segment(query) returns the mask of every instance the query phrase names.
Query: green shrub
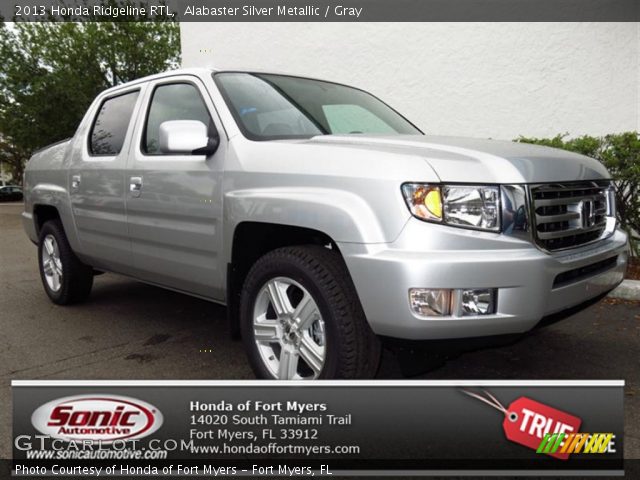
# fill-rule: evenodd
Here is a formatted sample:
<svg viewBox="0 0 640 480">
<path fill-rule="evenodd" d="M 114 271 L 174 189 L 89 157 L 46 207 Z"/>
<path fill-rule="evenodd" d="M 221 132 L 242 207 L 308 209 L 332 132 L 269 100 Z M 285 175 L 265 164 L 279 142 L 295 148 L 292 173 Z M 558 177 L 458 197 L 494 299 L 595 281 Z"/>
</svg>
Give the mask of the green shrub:
<svg viewBox="0 0 640 480">
<path fill-rule="evenodd" d="M 601 162 L 609 171 L 615 181 L 615 190 L 617 217 L 622 228 L 631 236 L 632 254 L 638 256 L 640 251 L 640 135 L 637 131 L 617 134 L 612 134 L 601 137 L 584 136 L 570 139 L 566 139 L 568 134 L 558 135 L 552 138 L 527 138 L 522 136 L 514 141 L 548 146 L 580 153 L 594 158 Z"/>
</svg>

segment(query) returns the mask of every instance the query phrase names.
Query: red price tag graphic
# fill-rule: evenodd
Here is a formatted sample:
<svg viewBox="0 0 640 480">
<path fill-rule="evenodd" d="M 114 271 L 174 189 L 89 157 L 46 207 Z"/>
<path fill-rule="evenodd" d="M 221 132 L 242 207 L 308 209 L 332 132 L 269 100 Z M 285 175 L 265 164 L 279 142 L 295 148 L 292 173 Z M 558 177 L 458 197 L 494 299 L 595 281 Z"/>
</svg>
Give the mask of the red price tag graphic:
<svg viewBox="0 0 640 480">
<path fill-rule="evenodd" d="M 528 447 L 537 450 L 545 434 L 550 433 L 567 433 L 578 432 L 581 424 L 581 419 L 562 411 L 526 397 L 521 397 L 512 402 L 508 407 L 504 407 L 496 398 L 487 391 L 483 391 L 486 397 L 467 391 L 463 392 L 468 395 L 479 400 L 500 411 L 504 414 L 503 429 L 508 440 Z M 569 453 L 557 453 L 547 455 L 563 460 L 569 459 Z"/>
</svg>

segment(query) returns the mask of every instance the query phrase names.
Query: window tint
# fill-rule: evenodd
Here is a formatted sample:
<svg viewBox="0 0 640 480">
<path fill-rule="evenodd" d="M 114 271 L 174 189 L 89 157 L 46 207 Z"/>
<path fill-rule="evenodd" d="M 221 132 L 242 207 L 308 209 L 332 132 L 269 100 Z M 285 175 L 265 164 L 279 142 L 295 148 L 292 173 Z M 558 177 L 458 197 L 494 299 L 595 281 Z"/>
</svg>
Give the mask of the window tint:
<svg viewBox="0 0 640 480">
<path fill-rule="evenodd" d="M 135 91 L 130 93 L 111 98 L 104 101 L 97 116 L 90 135 L 90 153 L 97 155 L 116 155 L 121 151 L 131 118 L 132 114 L 139 92 Z"/>
<path fill-rule="evenodd" d="M 206 106 L 198 90 L 194 85 L 187 83 L 177 83 L 157 87 L 154 92 L 148 114 L 142 148 L 144 152 L 150 154 L 160 154 L 159 141 L 159 132 L 160 126 L 164 121 L 179 120 L 196 120 L 205 124 L 211 132 L 215 128 Z"/>
<path fill-rule="evenodd" d="M 323 110 L 332 134 L 364 133 L 391 134 L 396 133 L 394 129 L 374 114 L 358 105 L 344 105 L 337 104 L 333 105 L 323 105 Z"/>
</svg>

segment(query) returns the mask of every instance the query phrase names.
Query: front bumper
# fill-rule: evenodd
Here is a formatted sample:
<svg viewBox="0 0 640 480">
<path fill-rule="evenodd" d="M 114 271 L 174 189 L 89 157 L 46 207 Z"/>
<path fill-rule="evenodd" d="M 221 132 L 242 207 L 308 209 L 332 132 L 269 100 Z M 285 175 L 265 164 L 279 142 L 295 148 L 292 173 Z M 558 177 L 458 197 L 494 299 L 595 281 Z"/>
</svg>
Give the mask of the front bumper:
<svg viewBox="0 0 640 480">
<path fill-rule="evenodd" d="M 424 339 L 449 339 L 523 333 L 535 327 L 542 317 L 576 306 L 611 290 L 621 282 L 626 268 L 628 253 L 627 235 L 619 229 L 612 236 L 595 244 L 551 254 L 543 252 L 529 242 L 509 236 L 431 224 L 411 218 L 397 240 L 390 244 L 364 244 L 342 243 L 338 245 L 344 257 L 368 320 L 375 333 L 390 337 L 419 340 Z M 498 288 L 496 314 L 477 316 L 421 317 L 410 309 L 408 292 L 412 288 Z M 602 268 L 580 270 L 598 263 Z M 576 272 L 562 276 L 559 283 L 558 274 Z"/>
</svg>

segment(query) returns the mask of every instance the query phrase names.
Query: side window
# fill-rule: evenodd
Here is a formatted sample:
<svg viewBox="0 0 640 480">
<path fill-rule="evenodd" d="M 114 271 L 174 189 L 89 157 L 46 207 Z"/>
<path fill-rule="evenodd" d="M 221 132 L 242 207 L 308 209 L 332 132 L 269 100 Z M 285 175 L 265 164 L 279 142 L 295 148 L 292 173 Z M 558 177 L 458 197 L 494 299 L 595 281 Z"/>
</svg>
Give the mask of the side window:
<svg viewBox="0 0 640 480">
<path fill-rule="evenodd" d="M 138 97 L 139 91 L 135 91 L 107 99 L 103 103 L 97 115 L 90 133 L 89 151 L 93 155 L 115 155 L 120 154 L 131 119 L 133 110 Z"/>
<path fill-rule="evenodd" d="M 145 153 L 154 155 L 161 154 L 159 146 L 159 132 L 160 126 L 164 121 L 179 120 L 198 120 L 205 124 L 210 131 L 215 128 L 207 108 L 197 88 L 189 83 L 177 83 L 158 86 L 154 91 L 149 109 L 145 126 L 142 148 Z"/>
</svg>

